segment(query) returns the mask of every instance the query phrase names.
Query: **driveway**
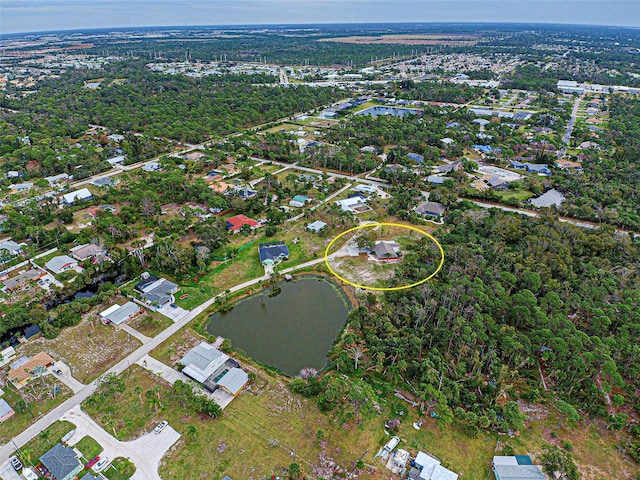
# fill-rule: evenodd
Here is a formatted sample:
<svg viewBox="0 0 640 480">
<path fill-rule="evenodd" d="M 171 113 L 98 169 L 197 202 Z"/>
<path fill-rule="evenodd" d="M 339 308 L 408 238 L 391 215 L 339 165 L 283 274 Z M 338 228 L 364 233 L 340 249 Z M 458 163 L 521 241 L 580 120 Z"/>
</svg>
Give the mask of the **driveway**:
<svg viewBox="0 0 640 480">
<path fill-rule="evenodd" d="M 0 467 L 0 479 L 5 480 L 24 480 L 17 473 L 8 461 L 6 464 Z"/>
<path fill-rule="evenodd" d="M 56 361 L 54 365 L 48 369 L 49 373 L 55 378 L 60 380 L 68 387 L 72 390 L 74 394 L 78 392 L 84 388 L 86 384 L 83 384 L 77 380 L 72 376 L 70 368 L 65 363 L 60 361 Z M 57 369 L 61 370 L 62 374 L 58 375 L 53 372 Z"/>
<path fill-rule="evenodd" d="M 180 307 L 170 307 L 173 302 L 167 303 L 157 310 L 157 312 L 169 318 L 175 322 L 179 320 L 191 312 Z"/>
<path fill-rule="evenodd" d="M 135 440 L 127 442 L 122 442 L 116 439 L 91 419 L 91 418 L 77 406 L 64 414 L 61 419 L 69 421 L 76 426 L 76 431 L 68 444 L 73 445 L 85 436 L 90 436 L 98 442 L 103 449 L 102 455 L 112 460 L 119 456 L 127 458 L 136 465 L 136 473 L 130 478 L 138 480 L 160 480 L 158 469 L 161 459 L 174 443 L 180 438 L 180 434 L 169 425 L 158 434 L 151 432 Z"/>
<path fill-rule="evenodd" d="M 136 363 L 146 369 L 162 378 L 172 384 L 179 380 L 186 382 L 193 383 L 193 380 L 181 372 L 173 368 L 172 368 L 150 356 L 146 355 Z M 219 388 L 213 392 L 210 392 L 203 388 L 198 387 L 198 390 L 203 394 L 212 399 L 214 399 L 223 410 L 234 398 L 232 395 Z"/>
</svg>

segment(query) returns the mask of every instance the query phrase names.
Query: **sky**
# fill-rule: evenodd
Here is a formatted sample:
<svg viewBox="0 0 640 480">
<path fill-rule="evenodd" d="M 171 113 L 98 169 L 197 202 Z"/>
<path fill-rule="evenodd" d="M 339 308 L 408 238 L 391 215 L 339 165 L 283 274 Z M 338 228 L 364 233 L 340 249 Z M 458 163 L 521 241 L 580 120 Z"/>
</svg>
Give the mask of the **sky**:
<svg viewBox="0 0 640 480">
<path fill-rule="evenodd" d="M 0 0 L 0 33 L 13 33 L 76 29 L 150 26 L 277 24 L 406 22 L 496 22 L 612 25 L 640 27 L 640 0 Z"/>
</svg>

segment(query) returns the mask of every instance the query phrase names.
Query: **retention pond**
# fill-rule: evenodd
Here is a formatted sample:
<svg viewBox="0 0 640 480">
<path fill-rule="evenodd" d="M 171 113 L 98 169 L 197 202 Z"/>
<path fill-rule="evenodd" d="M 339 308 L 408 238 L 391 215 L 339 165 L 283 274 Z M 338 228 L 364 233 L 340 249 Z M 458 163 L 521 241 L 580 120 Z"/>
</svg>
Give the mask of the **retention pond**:
<svg viewBox="0 0 640 480">
<path fill-rule="evenodd" d="M 283 284 L 280 293 L 271 297 L 269 289 L 240 301 L 229 312 L 218 312 L 211 316 L 207 328 L 210 334 L 229 338 L 234 347 L 242 350 L 257 361 L 275 367 L 292 376 L 297 375 L 303 368 L 323 369 L 327 363 L 327 354 L 345 323 L 349 308 L 348 300 L 342 291 L 329 281 L 317 278 L 305 278 L 289 283 Z"/>
</svg>

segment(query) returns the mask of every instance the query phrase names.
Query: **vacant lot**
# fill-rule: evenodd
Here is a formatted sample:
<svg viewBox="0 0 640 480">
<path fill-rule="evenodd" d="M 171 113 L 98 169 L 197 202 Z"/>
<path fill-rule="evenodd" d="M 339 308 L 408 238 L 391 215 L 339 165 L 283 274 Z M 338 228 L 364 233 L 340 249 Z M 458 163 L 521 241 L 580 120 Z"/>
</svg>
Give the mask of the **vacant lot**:
<svg viewBox="0 0 640 480">
<path fill-rule="evenodd" d="M 112 326 L 103 324 L 97 317 L 96 312 L 85 314 L 80 323 L 76 326 L 63 329 L 56 338 L 50 340 L 43 337 L 29 342 L 21 349 L 20 354 L 31 355 L 41 351 L 45 351 L 58 361 L 62 361 L 70 366 L 73 376 L 82 383 L 89 383 L 124 357 L 140 346 L 140 342 L 123 331 L 118 331 Z"/>
<path fill-rule="evenodd" d="M 153 337 L 155 336 L 173 323 L 170 319 L 158 313 L 145 310 L 144 313 L 138 315 L 126 323 L 130 326 L 141 333 L 149 337 Z"/>
</svg>

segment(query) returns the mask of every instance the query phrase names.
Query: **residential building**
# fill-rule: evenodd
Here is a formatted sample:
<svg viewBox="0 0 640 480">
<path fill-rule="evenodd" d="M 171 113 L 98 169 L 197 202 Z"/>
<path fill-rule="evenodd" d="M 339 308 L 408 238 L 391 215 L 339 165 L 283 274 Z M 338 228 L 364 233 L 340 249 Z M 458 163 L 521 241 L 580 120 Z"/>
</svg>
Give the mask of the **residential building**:
<svg viewBox="0 0 640 480">
<path fill-rule="evenodd" d="M 408 159 L 413 161 L 417 163 L 423 163 L 424 161 L 424 156 L 416 153 L 408 153 L 407 156 Z"/>
<path fill-rule="evenodd" d="M 103 177 L 93 180 L 91 183 L 96 186 L 101 188 L 110 187 L 114 187 L 119 184 L 119 180 L 116 178 L 109 176 L 107 177 Z"/>
<path fill-rule="evenodd" d="M 0 251 L 5 250 L 9 253 L 10 256 L 15 256 L 19 254 L 21 250 L 21 246 L 16 242 L 9 239 L 0 241 Z M 1 257 L 0 259 L 0 263 L 4 263 Z"/>
<path fill-rule="evenodd" d="M 161 166 L 158 162 L 152 161 L 141 167 L 142 170 L 146 172 L 157 172 L 162 170 Z"/>
<path fill-rule="evenodd" d="M 440 219 L 446 210 L 445 206 L 437 202 L 422 202 L 413 210 L 421 216 L 429 217 L 435 219 Z"/>
<path fill-rule="evenodd" d="M 122 305 L 115 304 L 99 314 L 104 323 L 110 323 L 117 326 L 125 322 L 134 317 L 142 311 L 141 307 L 135 303 L 130 301 Z"/>
<path fill-rule="evenodd" d="M 91 259 L 98 259 L 106 255 L 106 251 L 97 245 L 93 244 L 85 244 L 74 247 L 70 249 L 70 256 L 81 262 Z"/>
<path fill-rule="evenodd" d="M 540 196 L 529 200 L 529 203 L 539 208 L 545 207 L 549 207 L 554 205 L 559 206 L 565 199 L 564 195 L 560 192 L 552 188 Z"/>
<path fill-rule="evenodd" d="M 74 259 L 67 255 L 60 255 L 52 258 L 52 259 L 45 263 L 45 268 L 51 271 L 56 274 L 60 274 L 61 273 L 78 267 L 78 262 Z"/>
<path fill-rule="evenodd" d="M 42 277 L 46 275 L 46 272 L 35 268 L 31 268 L 25 272 L 19 274 L 14 277 L 9 278 L 3 281 L 4 286 L 6 290 L 13 291 L 29 283 L 39 280 Z"/>
<path fill-rule="evenodd" d="M 16 353 L 14 348 L 10 346 L 0 351 L 0 367 L 1 367 L 5 365 L 10 362 L 15 355 Z"/>
<path fill-rule="evenodd" d="M 50 476 L 46 477 L 52 480 L 71 480 L 83 469 L 83 465 L 79 461 L 73 448 L 58 443 L 41 457 L 40 461 L 45 468 L 50 472 Z"/>
<path fill-rule="evenodd" d="M 218 380 L 217 385 L 231 395 L 235 397 L 248 384 L 249 380 L 248 374 L 240 368 L 234 367 L 229 370 L 223 377 Z"/>
<path fill-rule="evenodd" d="M 313 232 L 317 233 L 327 227 L 327 223 L 317 220 L 307 225 L 306 229 Z"/>
<path fill-rule="evenodd" d="M 310 197 L 303 195 L 295 195 L 289 203 L 290 206 L 299 208 L 304 206 L 307 203 L 312 201 L 311 197 Z"/>
<path fill-rule="evenodd" d="M 92 194 L 87 188 L 83 188 L 76 191 L 70 192 L 62 196 L 62 202 L 67 205 L 71 205 L 78 201 L 88 200 L 88 199 L 92 198 Z"/>
<path fill-rule="evenodd" d="M 228 231 L 236 232 L 240 230 L 244 225 L 248 225 L 251 229 L 255 228 L 260 225 L 257 221 L 250 218 L 244 215 L 240 214 L 229 218 L 226 221 L 226 227 Z"/>
<path fill-rule="evenodd" d="M 10 189 L 14 192 L 24 192 L 29 190 L 34 186 L 33 182 L 21 182 L 23 183 L 18 183 L 10 185 L 9 186 Z"/>
<path fill-rule="evenodd" d="M 49 181 L 48 182 L 50 187 L 54 187 L 66 184 L 70 179 L 71 178 L 68 174 L 64 173 L 58 175 L 45 177 L 45 180 Z"/>
<path fill-rule="evenodd" d="M 111 166 L 114 166 L 124 164 L 125 158 L 127 158 L 123 155 L 118 155 L 120 156 L 113 157 L 106 160 Z"/>
<path fill-rule="evenodd" d="M 289 252 L 288 248 L 284 242 L 272 242 L 270 243 L 263 243 L 259 245 L 259 257 L 262 265 L 273 265 L 289 259 Z"/>
<path fill-rule="evenodd" d="M 356 186 L 351 189 L 354 191 L 369 195 L 373 195 L 378 193 L 378 191 L 377 187 L 371 185 L 361 184 L 357 184 Z"/>
<path fill-rule="evenodd" d="M 39 352 L 39 353 L 30 358 L 26 357 L 22 357 L 11 364 L 8 376 L 9 380 L 19 389 L 26 385 L 31 378 L 37 377 L 45 373 L 47 368 L 54 364 L 54 360 L 45 352 Z"/>
<path fill-rule="evenodd" d="M 206 388 L 211 391 L 221 388 L 232 396 L 236 396 L 244 387 L 248 382 L 248 375 L 243 370 L 239 368 L 239 364 L 234 360 L 208 343 L 203 342 L 193 348 L 182 358 L 180 362 L 184 367 L 182 371 L 185 375 L 200 383 Z"/>
<path fill-rule="evenodd" d="M 11 406 L 8 404 L 6 400 L 2 399 L 0 399 L 0 424 L 4 422 L 13 416 L 15 413 Z"/>
<path fill-rule="evenodd" d="M 414 461 L 416 468 L 420 468 L 420 473 L 419 478 L 423 480 L 457 480 L 458 474 L 442 466 L 440 461 L 423 452 L 419 451 Z"/>
<path fill-rule="evenodd" d="M 427 181 L 432 184 L 439 185 L 443 184 L 447 181 L 447 177 L 446 177 L 439 175 L 431 175 L 427 177 Z"/>
<path fill-rule="evenodd" d="M 545 480 L 545 476 L 538 465 L 534 465 L 531 459 L 528 455 L 518 455 L 514 456 L 493 456 L 492 469 L 497 480 Z"/>
<path fill-rule="evenodd" d="M 368 204 L 367 206 L 368 199 L 360 195 L 353 197 L 342 200 L 335 201 L 335 204 L 339 206 L 343 211 L 349 211 L 353 213 L 360 213 L 361 211 L 365 211 L 369 209 Z"/>
<path fill-rule="evenodd" d="M 372 250 L 377 259 L 385 261 L 396 260 L 399 258 L 400 250 L 399 246 L 396 242 L 388 241 L 380 241 L 376 242 Z"/>
<path fill-rule="evenodd" d="M 142 298 L 147 304 L 154 305 L 161 307 L 166 304 L 173 301 L 173 294 L 177 292 L 178 288 L 178 285 L 163 278 L 152 276 L 148 276 L 148 277 L 135 285 L 134 289 L 140 293 Z"/>
</svg>

